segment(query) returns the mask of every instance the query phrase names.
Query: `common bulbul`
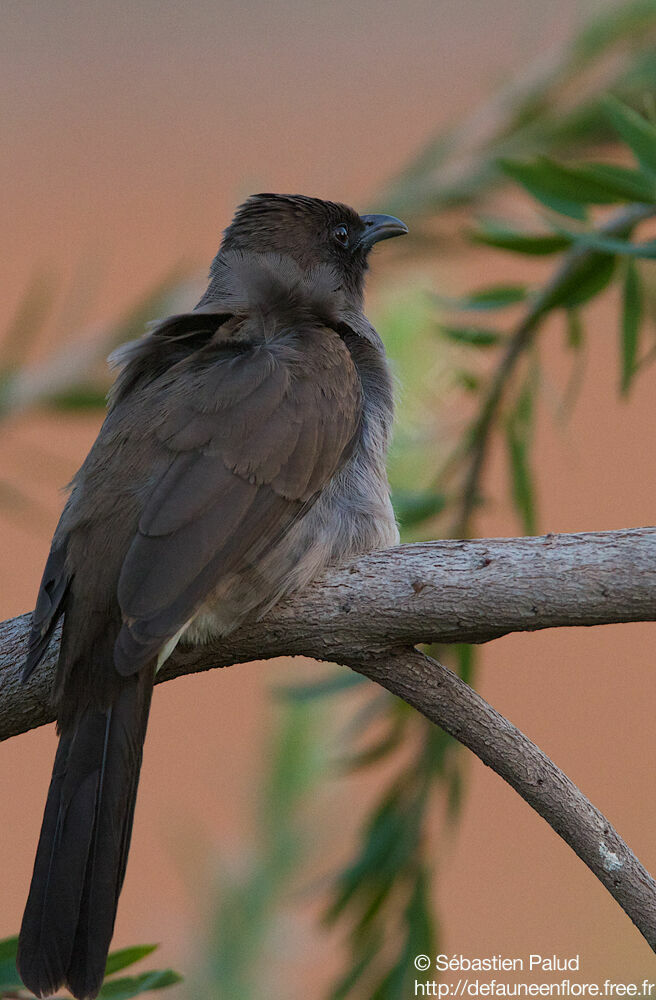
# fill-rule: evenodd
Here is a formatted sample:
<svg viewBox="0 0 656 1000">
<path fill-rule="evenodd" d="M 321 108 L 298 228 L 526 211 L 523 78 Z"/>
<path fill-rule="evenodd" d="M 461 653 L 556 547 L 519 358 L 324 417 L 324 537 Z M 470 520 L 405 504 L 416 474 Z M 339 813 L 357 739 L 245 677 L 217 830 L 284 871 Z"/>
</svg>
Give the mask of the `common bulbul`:
<svg viewBox="0 0 656 1000">
<path fill-rule="evenodd" d="M 328 567 L 399 540 L 384 466 L 393 408 L 391 380 L 381 339 L 361 311 L 368 254 L 376 242 L 408 232 L 405 224 L 388 215 L 360 215 L 345 205 L 297 195 L 259 194 L 239 207 L 212 264 L 208 288 L 195 310 L 166 319 L 141 338 L 119 349 L 112 359 L 120 371 L 109 396 L 108 413 L 97 438 L 77 475 L 54 536 L 37 599 L 24 674 L 28 678 L 43 656 L 59 618 L 63 623 L 54 692 L 59 740 L 18 948 L 18 968 L 24 984 L 41 998 L 65 986 L 80 1000 L 96 997 L 101 987 L 127 860 L 144 739 L 155 673 L 179 641 L 196 644 L 223 637 L 249 616 L 257 616 Z"/>
</svg>

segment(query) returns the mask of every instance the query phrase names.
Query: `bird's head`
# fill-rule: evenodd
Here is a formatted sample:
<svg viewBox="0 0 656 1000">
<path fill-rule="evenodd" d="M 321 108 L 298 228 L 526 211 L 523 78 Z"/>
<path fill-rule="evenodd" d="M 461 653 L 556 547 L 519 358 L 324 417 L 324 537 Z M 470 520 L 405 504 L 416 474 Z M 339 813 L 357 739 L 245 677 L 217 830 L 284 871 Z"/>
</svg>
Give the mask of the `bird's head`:
<svg viewBox="0 0 656 1000">
<path fill-rule="evenodd" d="M 353 306 L 361 306 L 369 252 L 378 241 L 407 233 L 407 226 L 395 217 L 384 215 L 361 215 L 346 205 L 304 196 L 266 193 L 252 196 L 238 208 L 230 226 L 226 229 L 219 253 L 232 251 L 258 253 L 277 253 L 291 258 L 304 271 L 327 265 L 338 275 L 343 292 Z"/>
</svg>

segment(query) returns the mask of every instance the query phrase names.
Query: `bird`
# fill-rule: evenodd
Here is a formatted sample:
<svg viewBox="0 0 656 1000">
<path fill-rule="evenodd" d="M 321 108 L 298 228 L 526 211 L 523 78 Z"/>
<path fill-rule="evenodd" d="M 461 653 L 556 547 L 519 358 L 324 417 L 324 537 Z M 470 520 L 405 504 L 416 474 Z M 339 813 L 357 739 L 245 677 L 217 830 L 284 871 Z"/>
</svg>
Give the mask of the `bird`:
<svg viewBox="0 0 656 1000">
<path fill-rule="evenodd" d="M 381 339 L 362 311 L 370 250 L 380 241 L 405 234 L 408 227 L 394 216 L 359 214 L 347 205 L 306 196 L 265 193 L 249 197 L 236 211 L 211 266 L 207 290 L 195 308 L 152 325 L 142 337 L 119 348 L 109 360 L 119 371 L 108 396 L 107 414 L 97 438 L 76 476 L 52 541 L 34 612 L 23 676 L 26 681 L 42 659 L 60 617 L 63 621 L 53 697 L 59 739 L 18 947 L 17 968 L 24 984 L 42 999 L 65 985 L 77 1000 L 95 999 L 101 987 L 127 862 L 145 734 L 156 672 L 178 644 L 214 642 L 307 584 L 329 566 L 343 564 L 365 552 L 399 542 L 385 465 L 393 418 L 393 382 Z"/>
</svg>

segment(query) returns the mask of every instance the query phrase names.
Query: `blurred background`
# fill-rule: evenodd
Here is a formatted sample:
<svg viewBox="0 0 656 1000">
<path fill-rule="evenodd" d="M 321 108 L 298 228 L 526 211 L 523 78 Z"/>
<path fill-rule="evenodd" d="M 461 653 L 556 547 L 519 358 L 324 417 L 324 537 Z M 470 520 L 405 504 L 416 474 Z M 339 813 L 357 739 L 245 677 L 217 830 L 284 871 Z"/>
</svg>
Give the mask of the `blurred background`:
<svg viewBox="0 0 656 1000">
<path fill-rule="evenodd" d="M 494 187 L 496 156 L 544 150 L 560 157 L 598 145 L 619 163 L 625 159 L 579 112 L 609 84 L 645 113 L 653 93 L 655 4 L 610 4 L 595 0 L 423 0 L 319 3 L 143 0 L 132 2 L 3 0 L 0 12 L 0 90 L 2 202 L 0 458 L 0 614 L 5 619 L 31 609 L 62 501 L 61 489 L 78 467 L 99 428 L 108 376 L 102 360 L 116 342 L 139 334 L 145 321 L 193 305 L 234 206 L 254 191 L 300 192 L 403 216 L 414 231 L 406 246 L 384 245 L 373 261 L 367 309 L 388 342 L 400 383 L 400 429 L 391 469 L 401 508 L 409 500 L 406 538 L 446 535 L 435 477 L 476 402 L 474 382 L 495 363 L 489 353 L 470 364 L 459 345 L 435 335 L 436 295 L 455 298 L 474 287 L 545 281 L 555 260 L 515 258 L 459 237 L 481 212 L 532 221 L 535 209 L 515 186 Z M 368 768 L 345 766 L 339 753 L 379 709 L 372 693 L 322 664 L 274 661 L 181 679 L 157 688 L 151 716 L 129 867 L 116 927 L 115 945 L 160 942 L 157 964 L 174 966 L 188 978 L 169 997 L 326 997 L 349 964 L 348 921 L 323 924 L 335 877 L 359 848 L 362 825 L 399 770 L 392 752 Z M 571 851 L 503 782 L 469 755 L 450 752 L 422 826 L 421 845 L 430 873 L 428 894 L 440 951 L 470 955 L 581 954 L 582 980 L 656 978 L 654 956 L 626 917 Z M 653 627 L 632 625 L 506 637 L 484 648 L 477 657 L 476 686 L 486 698 L 541 746 L 607 815 L 649 869 L 656 869 Z M 591 302 L 584 362 L 555 316 L 540 340 L 540 379 L 531 449 L 536 511 L 528 513 L 539 532 L 609 529 L 653 523 L 654 374 L 647 369 L 624 396 L 618 390 L 618 288 Z M 1 852 L 0 938 L 18 932 L 56 743 L 53 726 L 7 741 L 0 750 Z M 476 515 L 477 535 L 513 535 L 527 527 L 513 504 L 503 442 L 494 441 L 484 483 L 488 502 Z M 341 692 L 325 698 L 310 696 L 302 686 L 327 676 Z M 467 370 L 470 393 L 455 397 L 453 373 Z M 574 379 L 577 401 L 561 407 Z M 443 804 L 458 790 L 457 815 Z M 612 24 L 595 44 L 594 28 Z M 371 996 L 361 984 L 352 996 Z"/>
</svg>

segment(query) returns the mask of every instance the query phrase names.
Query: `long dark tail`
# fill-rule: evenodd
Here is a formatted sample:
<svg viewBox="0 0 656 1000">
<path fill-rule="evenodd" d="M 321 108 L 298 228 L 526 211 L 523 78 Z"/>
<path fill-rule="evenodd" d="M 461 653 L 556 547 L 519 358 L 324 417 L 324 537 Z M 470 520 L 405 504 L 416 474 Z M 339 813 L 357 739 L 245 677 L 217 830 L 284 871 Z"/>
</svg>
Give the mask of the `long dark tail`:
<svg viewBox="0 0 656 1000">
<path fill-rule="evenodd" d="M 79 717 L 73 729 L 62 732 L 54 764 L 31 885 L 19 939 L 17 966 L 23 983 L 39 997 L 49 996 L 64 985 L 80 1000 L 96 997 L 102 984 L 129 847 L 142 754 L 153 683 L 153 671 L 147 670 L 125 680 L 112 706 L 107 711 L 88 710 Z"/>
</svg>

